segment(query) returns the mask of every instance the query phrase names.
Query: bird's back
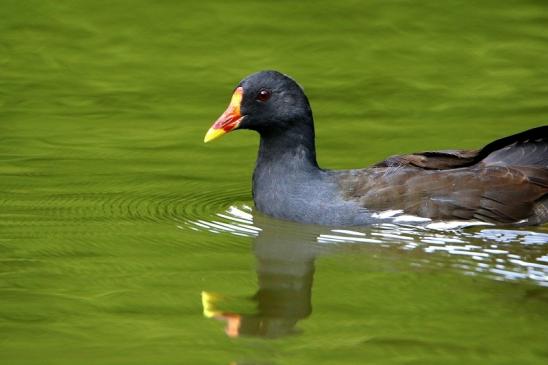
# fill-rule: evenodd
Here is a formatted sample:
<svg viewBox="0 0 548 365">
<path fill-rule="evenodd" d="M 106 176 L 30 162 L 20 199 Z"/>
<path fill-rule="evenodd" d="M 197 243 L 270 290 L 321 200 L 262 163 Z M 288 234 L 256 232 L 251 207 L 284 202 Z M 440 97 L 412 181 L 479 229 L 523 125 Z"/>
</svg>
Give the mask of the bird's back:
<svg viewBox="0 0 548 365">
<path fill-rule="evenodd" d="M 548 221 L 548 126 L 543 126 L 495 141 L 477 151 L 452 151 L 426 152 L 392 157 L 367 169 L 346 171 L 339 174 L 338 181 L 346 199 L 357 201 L 362 206 L 371 210 L 399 209 L 409 214 L 435 219 L 474 219 L 496 223 L 509 223 L 540 224 Z"/>
</svg>

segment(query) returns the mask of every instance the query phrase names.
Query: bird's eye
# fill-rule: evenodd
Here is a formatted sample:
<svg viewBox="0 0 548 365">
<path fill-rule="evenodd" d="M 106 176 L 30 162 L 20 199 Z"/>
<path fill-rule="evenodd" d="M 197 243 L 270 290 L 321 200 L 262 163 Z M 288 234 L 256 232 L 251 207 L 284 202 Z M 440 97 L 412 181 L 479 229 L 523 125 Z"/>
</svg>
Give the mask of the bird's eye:
<svg viewBox="0 0 548 365">
<path fill-rule="evenodd" d="M 271 91 L 266 89 L 261 89 L 257 95 L 257 100 L 262 102 L 266 102 L 271 96 Z"/>
</svg>

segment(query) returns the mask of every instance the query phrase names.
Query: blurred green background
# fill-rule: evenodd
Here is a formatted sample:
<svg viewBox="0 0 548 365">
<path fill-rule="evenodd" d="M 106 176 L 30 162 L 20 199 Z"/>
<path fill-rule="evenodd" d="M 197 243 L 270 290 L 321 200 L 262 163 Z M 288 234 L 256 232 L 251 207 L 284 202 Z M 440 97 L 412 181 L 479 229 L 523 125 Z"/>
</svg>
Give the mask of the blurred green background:
<svg viewBox="0 0 548 365">
<path fill-rule="evenodd" d="M 433 364 L 546 364 L 547 313 L 545 288 L 476 279 L 440 269 L 440 262 L 452 266 L 451 256 L 432 260 L 367 249 L 333 256 L 317 263 L 313 316 L 304 323 L 304 334 L 272 342 L 233 340 L 224 335 L 219 324 L 201 317 L 200 291 L 212 289 L 237 295 L 252 295 L 256 285 L 252 238 L 176 229 L 185 219 L 208 219 L 233 204 L 251 204 L 250 180 L 259 138 L 242 130 L 204 147 L 203 134 L 225 108 L 235 85 L 246 75 L 259 70 L 274 69 L 293 76 L 304 87 L 315 113 L 319 164 L 332 168 L 363 167 L 392 154 L 422 150 L 478 147 L 499 137 L 548 122 L 548 2 L 541 0 L 499 1 L 205 1 L 0 0 L 0 362 L 4 364 L 160 364 L 237 363 L 332 364 L 378 363 Z M 421 272 L 408 271 L 408 262 L 418 260 L 426 267 Z M 545 248 L 535 248 L 538 258 Z"/>
</svg>

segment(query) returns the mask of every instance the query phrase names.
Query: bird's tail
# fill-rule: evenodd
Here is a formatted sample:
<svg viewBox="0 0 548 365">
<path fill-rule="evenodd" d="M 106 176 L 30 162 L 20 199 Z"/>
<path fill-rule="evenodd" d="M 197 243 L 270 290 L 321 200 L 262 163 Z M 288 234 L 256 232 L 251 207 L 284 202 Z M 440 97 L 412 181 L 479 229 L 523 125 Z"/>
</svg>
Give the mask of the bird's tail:
<svg viewBox="0 0 548 365">
<path fill-rule="evenodd" d="M 481 162 L 487 165 L 524 166 L 536 166 L 548 168 L 548 126 L 541 126 L 494 141 L 481 149 L 476 158 L 476 162 Z"/>
</svg>

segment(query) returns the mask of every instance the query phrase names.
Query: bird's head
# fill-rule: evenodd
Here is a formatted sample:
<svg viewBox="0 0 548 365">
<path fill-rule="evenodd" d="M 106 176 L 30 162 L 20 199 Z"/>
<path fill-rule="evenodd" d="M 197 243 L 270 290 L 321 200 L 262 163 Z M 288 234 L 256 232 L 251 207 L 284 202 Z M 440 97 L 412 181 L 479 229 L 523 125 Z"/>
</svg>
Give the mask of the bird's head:
<svg viewBox="0 0 548 365">
<path fill-rule="evenodd" d="M 235 89 L 228 107 L 223 114 L 219 117 L 208 131 L 203 142 L 208 142 L 236 129 L 247 129 L 254 130 L 262 134 L 276 133 L 285 131 L 300 123 L 311 123 L 311 110 L 307 99 L 301 87 L 291 78 L 276 71 L 262 71 L 250 75 L 241 81 Z"/>
</svg>

